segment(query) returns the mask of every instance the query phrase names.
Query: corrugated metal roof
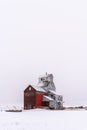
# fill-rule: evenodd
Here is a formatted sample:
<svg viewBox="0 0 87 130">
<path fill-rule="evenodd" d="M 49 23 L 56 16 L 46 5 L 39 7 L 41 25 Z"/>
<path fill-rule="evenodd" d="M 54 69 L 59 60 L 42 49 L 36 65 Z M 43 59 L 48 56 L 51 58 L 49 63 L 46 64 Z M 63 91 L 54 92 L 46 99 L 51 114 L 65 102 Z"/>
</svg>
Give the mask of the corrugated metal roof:
<svg viewBox="0 0 87 130">
<path fill-rule="evenodd" d="M 44 83 L 42 82 L 40 83 L 38 83 L 37 86 L 39 87 L 43 87 L 44 85 Z"/>
<path fill-rule="evenodd" d="M 49 92 L 54 93 L 52 94 L 58 95 L 55 91 L 49 90 Z"/>
<path fill-rule="evenodd" d="M 62 96 L 63 95 L 59 95 L 57 92 L 50 90 L 48 91 L 53 94 L 58 96 Z"/>
<path fill-rule="evenodd" d="M 47 96 L 43 96 L 43 101 L 53 101 L 53 99 L 51 97 Z"/>
</svg>

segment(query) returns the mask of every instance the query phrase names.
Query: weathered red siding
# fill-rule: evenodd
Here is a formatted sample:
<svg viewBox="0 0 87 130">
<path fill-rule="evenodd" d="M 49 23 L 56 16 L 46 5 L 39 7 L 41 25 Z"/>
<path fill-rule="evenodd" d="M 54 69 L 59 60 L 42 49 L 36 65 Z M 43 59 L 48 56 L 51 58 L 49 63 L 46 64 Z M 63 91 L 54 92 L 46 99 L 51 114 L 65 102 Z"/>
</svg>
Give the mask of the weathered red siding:
<svg viewBox="0 0 87 130">
<path fill-rule="evenodd" d="M 25 90 L 24 93 L 24 109 L 30 109 L 35 107 L 36 105 L 36 91 L 37 90 L 33 89 L 33 87 L 29 85 Z M 29 91 L 29 86 L 31 89 Z"/>
<path fill-rule="evenodd" d="M 36 94 L 36 107 L 42 106 L 43 94 Z"/>
</svg>

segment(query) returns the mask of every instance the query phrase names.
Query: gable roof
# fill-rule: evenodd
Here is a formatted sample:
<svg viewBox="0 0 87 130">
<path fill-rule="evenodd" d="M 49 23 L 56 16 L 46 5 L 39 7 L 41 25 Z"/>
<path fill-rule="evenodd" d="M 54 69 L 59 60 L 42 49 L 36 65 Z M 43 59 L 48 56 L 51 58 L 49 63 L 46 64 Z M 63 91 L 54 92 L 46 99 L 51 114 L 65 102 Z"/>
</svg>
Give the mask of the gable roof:
<svg viewBox="0 0 87 130">
<path fill-rule="evenodd" d="M 42 88 L 38 86 L 31 85 L 27 85 L 29 86 L 23 91 L 26 92 L 29 88 L 30 87 L 31 87 L 35 90 L 39 92 L 47 93 L 46 92 L 43 88 Z"/>
<path fill-rule="evenodd" d="M 46 93 L 46 91 L 42 88 L 38 86 L 34 86 L 32 85 L 33 88 L 37 91 L 43 92 Z"/>
</svg>

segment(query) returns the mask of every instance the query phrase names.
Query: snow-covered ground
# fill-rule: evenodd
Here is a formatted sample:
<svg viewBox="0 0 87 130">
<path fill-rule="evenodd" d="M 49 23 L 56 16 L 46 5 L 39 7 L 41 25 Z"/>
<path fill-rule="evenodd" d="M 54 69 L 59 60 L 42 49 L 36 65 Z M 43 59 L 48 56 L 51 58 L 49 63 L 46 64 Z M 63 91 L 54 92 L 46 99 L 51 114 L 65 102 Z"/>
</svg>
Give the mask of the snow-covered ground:
<svg viewBox="0 0 87 130">
<path fill-rule="evenodd" d="M 0 130 L 87 130 L 87 111 L 85 110 L 74 111 L 58 110 L 60 111 L 56 110 L 48 110 L 36 109 L 32 109 L 34 110 L 30 110 L 17 113 L 13 112 L 14 113 L 10 112 L 3 112 L 5 111 L 0 112 Z"/>
</svg>

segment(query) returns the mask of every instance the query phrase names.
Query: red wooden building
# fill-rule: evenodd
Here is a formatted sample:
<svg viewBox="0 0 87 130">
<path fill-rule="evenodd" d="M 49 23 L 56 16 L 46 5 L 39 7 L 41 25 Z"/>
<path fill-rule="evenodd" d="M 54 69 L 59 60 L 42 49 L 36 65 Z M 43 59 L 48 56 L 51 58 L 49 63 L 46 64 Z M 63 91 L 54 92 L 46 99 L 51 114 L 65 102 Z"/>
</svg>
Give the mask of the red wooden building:
<svg viewBox="0 0 87 130">
<path fill-rule="evenodd" d="M 41 76 L 38 78 L 38 82 L 37 86 L 35 86 L 29 85 L 24 91 L 24 109 L 28 109 L 37 108 L 42 106 L 46 106 L 50 108 L 51 109 L 58 109 L 63 108 L 63 97 L 62 95 L 58 95 L 55 91 L 56 90 L 55 85 L 53 81 L 53 75 L 51 74 L 47 74 L 47 72 L 45 76 Z"/>
<path fill-rule="evenodd" d="M 29 85 L 24 91 L 24 109 L 31 109 L 36 108 L 42 106 L 43 106 L 43 96 L 48 94 L 45 92 L 47 91 L 45 91 L 41 88 L 36 87 Z"/>
</svg>

